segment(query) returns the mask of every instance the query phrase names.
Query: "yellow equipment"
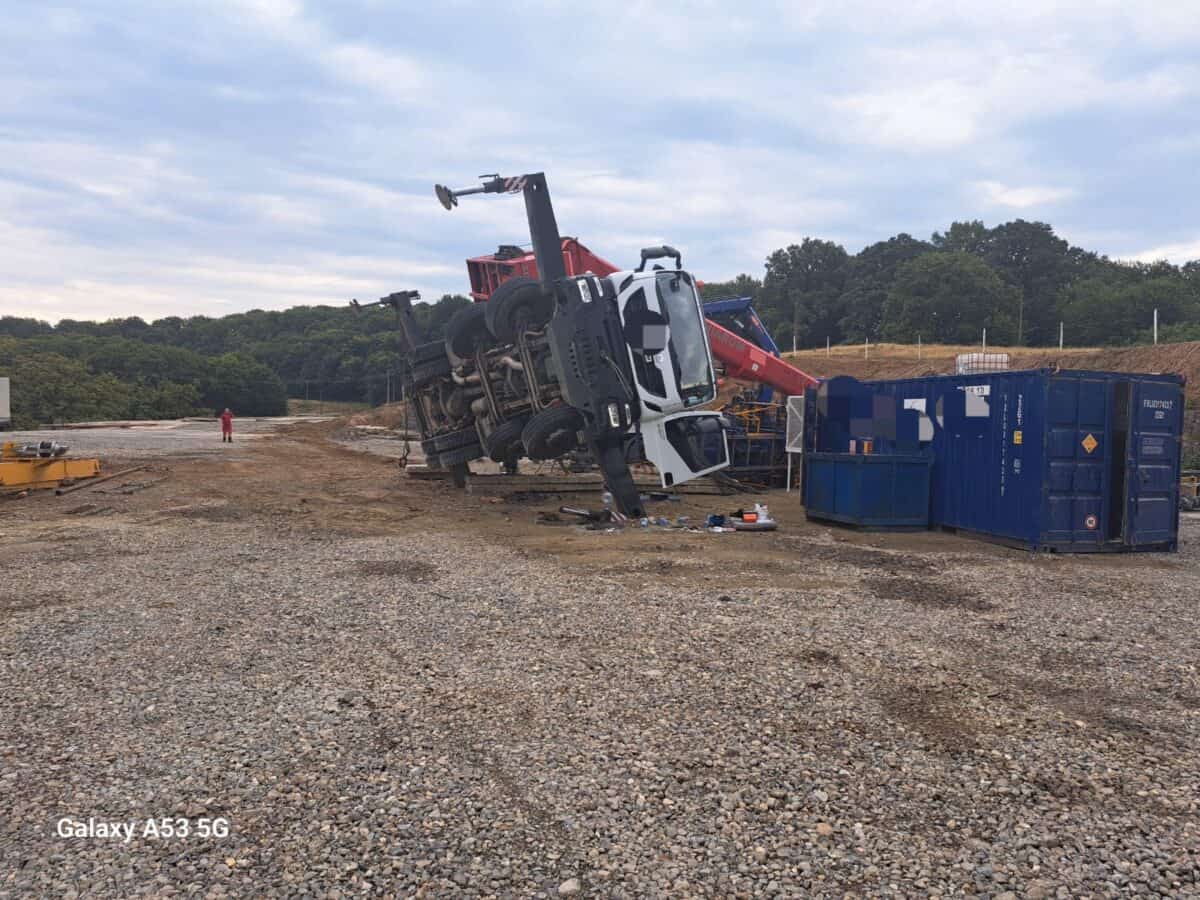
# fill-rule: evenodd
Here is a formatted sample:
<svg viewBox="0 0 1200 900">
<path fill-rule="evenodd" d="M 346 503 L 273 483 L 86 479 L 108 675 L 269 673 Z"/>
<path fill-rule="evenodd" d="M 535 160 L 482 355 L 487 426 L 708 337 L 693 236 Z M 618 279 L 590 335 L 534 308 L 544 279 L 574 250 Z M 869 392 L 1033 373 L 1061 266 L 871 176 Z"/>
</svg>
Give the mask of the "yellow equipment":
<svg viewBox="0 0 1200 900">
<path fill-rule="evenodd" d="M 100 461 L 91 457 L 87 459 L 62 458 L 68 447 L 49 441 L 22 445 L 9 441 L 0 446 L 0 490 L 18 490 L 48 488 L 56 488 L 65 481 L 94 477 L 100 474 Z"/>
</svg>

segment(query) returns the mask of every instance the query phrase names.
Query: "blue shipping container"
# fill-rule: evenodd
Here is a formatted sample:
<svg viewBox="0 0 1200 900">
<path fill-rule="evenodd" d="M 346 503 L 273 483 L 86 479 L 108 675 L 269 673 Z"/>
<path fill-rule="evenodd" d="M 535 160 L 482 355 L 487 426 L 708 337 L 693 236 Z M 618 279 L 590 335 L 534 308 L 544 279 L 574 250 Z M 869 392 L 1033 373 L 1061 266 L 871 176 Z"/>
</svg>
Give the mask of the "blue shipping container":
<svg viewBox="0 0 1200 900">
<path fill-rule="evenodd" d="M 805 473 L 803 479 L 804 501 L 807 517 L 834 521 L 868 528 L 889 529 L 926 529 L 929 523 L 930 481 L 931 457 L 924 455 L 887 454 L 883 455 L 814 452 L 804 455 Z"/>
<path fill-rule="evenodd" d="M 1043 369 L 964 376 L 942 376 L 868 383 L 874 394 L 893 397 L 900 420 L 918 418 L 919 445 L 933 456 L 930 515 L 932 524 L 982 534 L 1038 550 L 1079 552 L 1083 551 L 1176 550 L 1185 379 L 1176 375 L 1150 375 Z"/>
</svg>

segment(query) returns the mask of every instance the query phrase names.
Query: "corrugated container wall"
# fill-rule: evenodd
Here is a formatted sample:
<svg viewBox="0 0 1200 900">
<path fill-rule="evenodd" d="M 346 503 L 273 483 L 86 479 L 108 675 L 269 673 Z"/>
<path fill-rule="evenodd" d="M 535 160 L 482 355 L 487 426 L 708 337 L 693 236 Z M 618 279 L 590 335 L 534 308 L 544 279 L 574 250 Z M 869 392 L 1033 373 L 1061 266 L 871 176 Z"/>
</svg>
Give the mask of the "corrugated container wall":
<svg viewBox="0 0 1200 900">
<path fill-rule="evenodd" d="M 944 376 L 866 384 L 876 396 L 894 396 L 901 418 L 917 416 L 921 447 L 932 454 L 931 523 L 996 537 L 1035 549 L 1071 551 L 1171 550 L 1176 549 L 1184 394 L 1180 375 L 1143 375 L 1046 369 L 967 376 Z"/>
</svg>

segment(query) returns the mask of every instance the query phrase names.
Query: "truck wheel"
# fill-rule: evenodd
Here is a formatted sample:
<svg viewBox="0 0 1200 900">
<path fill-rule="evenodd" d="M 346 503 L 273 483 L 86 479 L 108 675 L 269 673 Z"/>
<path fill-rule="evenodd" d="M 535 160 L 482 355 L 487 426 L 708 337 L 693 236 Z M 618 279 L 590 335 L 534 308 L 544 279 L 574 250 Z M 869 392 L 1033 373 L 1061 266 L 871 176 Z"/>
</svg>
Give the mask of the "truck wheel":
<svg viewBox="0 0 1200 900">
<path fill-rule="evenodd" d="M 519 331 L 528 326 L 538 327 L 549 321 L 553 312 L 553 299 L 544 292 L 539 282 L 529 277 L 520 276 L 508 279 L 499 286 L 484 305 L 487 326 L 491 334 L 501 343 L 510 343 L 516 340 Z"/>
<path fill-rule="evenodd" d="M 489 347 L 495 343 L 487 326 L 485 308 L 486 304 L 473 304 L 456 312 L 447 323 L 445 345 L 446 349 L 455 356 L 461 359 L 469 359 L 474 356 L 477 346 Z"/>
<path fill-rule="evenodd" d="M 557 458 L 578 446 L 578 431 L 585 425 L 582 416 L 575 408 L 568 406 L 557 406 L 541 410 L 526 423 L 521 436 L 528 458 L 539 461 Z"/>
<path fill-rule="evenodd" d="M 519 453 L 523 452 L 522 441 L 522 434 L 526 419 L 514 419 L 502 423 L 488 435 L 486 443 L 489 458 L 498 463 L 504 463 L 512 456 L 512 452 L 515 448 Z"/>
</svg>

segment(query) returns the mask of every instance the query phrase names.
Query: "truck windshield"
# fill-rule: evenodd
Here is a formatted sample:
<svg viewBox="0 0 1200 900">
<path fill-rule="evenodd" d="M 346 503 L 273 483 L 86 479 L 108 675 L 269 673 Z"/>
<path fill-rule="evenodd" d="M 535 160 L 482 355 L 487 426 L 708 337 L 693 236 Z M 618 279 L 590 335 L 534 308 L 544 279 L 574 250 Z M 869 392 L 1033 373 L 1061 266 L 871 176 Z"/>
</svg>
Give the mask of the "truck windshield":
<svg viewBox="0 0 1200 900">
<path fill-rule="evenodd" d="M 707 402 L 715 396 L 710 359 L 707 348 L 706 331 L 692 279 L 687 273 L 662 271 L 656 277 L 656 290 L 660 308 L 668 324 L 670 339 L 670 354 L 681 397 L 687 405 L 692 406 Z"/>
</svg>

